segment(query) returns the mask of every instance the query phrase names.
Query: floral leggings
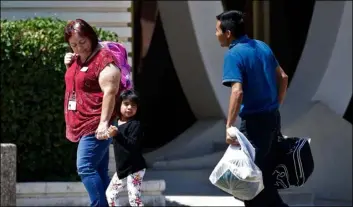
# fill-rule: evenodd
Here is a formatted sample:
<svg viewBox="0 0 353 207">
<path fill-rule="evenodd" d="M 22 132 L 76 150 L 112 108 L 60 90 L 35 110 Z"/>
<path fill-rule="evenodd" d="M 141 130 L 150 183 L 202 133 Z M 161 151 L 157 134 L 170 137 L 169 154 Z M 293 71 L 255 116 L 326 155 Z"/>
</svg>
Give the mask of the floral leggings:
<svg viewBox="0 0 353 207">
<path fill-rule="evenodd" d="M 115 173 L 106 191 L 106 195 L 109 206 L 122 206 L 119 202 L 119 195 L 122 191 L 127 190 L 128 192 L 128 197 L 130 206 L 143 206 L 143 204 L 141 198 L 141 186 L 143 178 L 145 173 L 145 169 L 144 169 L 129 175 L 125 178 L 120 180 L 117 175 L 117 173 Z"/>
</svg>

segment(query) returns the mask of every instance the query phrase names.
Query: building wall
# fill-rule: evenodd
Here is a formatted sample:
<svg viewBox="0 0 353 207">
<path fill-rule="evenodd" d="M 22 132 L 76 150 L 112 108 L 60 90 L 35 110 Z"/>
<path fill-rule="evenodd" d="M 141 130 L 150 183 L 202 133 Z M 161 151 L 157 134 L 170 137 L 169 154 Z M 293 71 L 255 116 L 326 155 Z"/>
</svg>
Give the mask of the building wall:
<svg viewBox="0 0 353 207">
<path fill-rule="evenodd" d="M 132 49 L 130 40 L 132 36 L 131 19 L 132 19 L 131 12 L 131 1 L 1 1 L 1 18 L 11 20 L 23 19 L 35 17 L 52 17 L 64 20 L 73 20 L 79 18 L 86 20 L 89 23 L 100 28 L 117 33 L 120 39 L 124 44 L 128 52 L 132 52 Z M 132 64 L 132 60 L 129 56 L 129 63 Z"/>
<path fill-rule="evenodd" d="M 313 98 L 313 100 L 321 101 L 328 105 L 331 109 L 341 116 L 345 113 L 348 104 L 352 95 L 352 12 L 351 7 L 352 1 L 342 2 L 343 9 L 341 10 L 340 21 L 338 31 L 336 34 L 335 42 L 334 46 L 331 51 L 332 52 L 328 62 L 327 68 L 318 88 L 316 93 Z M 327 7 L 331 5 L 326 2 Z M 332 4 L 337 2 L 333 2 Z"/>
<path fill-rule="evenodd" d="M 351 201 L 352 185 L 352 125 L 342 118 L 347 107 L 352 93 L 352 65 L 351 61 L 352 51 L 352 14 L 350 1 L 317 1 L 315 7 L 305 46 L 286 98 L 285 102 L 281 108 L 283 129 L 284 134 L 291 136 L 308 136 L 312 138 L 312 150 L 315 161 L 315 170 L 309 181 L 302 189 L 308 189 L 314 192 L 316 197 L 330 199 L 341 199 Z M 190 1 L 186 2 L 166 1 L 158 2 L 170 50 L 179 78 L 190 105 L 198 119 L 198 123 L 202 123 L 209 117 L 215 117 L 214 123 L 209 123 L 210 128 L 200 124 L 195 124 L 192 129 L 179 136 L 182 140 L 188 137 L 186 142 L 173 142 L 159 153 L 167 153 L 168 149 L 174 148 L 186 148 L 193 144 L 195 148 L 202 148 L 196 140 L 202 140 L 203 145 L 208 142 L 213 142 L 223 136 L 215 136 L 215 134 L 224 135 L 224 122 L 222 122 L 226 115 L 228 102 L 229 90 L 221 86 L 221 78 L 224 49 L 220 48 L 215 37 L 215 16 L 223 11 L 221 1 Z M 195 131 L 203 132 L 201 137 Z M 182 27 L 184 32 L 179 32 Z"/>
<path fill-rule="evenodd" d="M 352 2 L 348 1 L 341 1 L 337 2 L 329 1 L 317 1 L 315 7 L 305 47 L 300 60 L 284 105 L 281 111 L 284 119 L 284 132 L 288 134 L 293 134 L 306 135 L 312 137 L 312 141 L 311 145 L 315 161 L 315 171 L 305 187 L 312 189 L 319 198 L 352 200 L 352 124 L 343 119 L 343 115 L 349 103 L 352 92 L 352 49 L 350 45 L 352 44 Z"/>
</svg>

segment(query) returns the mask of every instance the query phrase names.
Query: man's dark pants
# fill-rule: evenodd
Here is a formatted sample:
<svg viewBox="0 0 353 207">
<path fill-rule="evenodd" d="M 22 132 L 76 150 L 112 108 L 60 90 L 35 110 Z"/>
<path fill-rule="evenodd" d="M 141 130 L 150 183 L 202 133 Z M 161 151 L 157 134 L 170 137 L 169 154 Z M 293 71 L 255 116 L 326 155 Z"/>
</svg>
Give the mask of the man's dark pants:
<svg viewBox="0 0 353 207">
<path fill-rule="evenodd" d="M 275 148 L 278 140 L 278 135 L 280 132 L 281 125 L 280 124 L 280 114 L 278 110 L 272 112 L 260 113 L 243 116 L 242 119 L 240 130 L 248 139 L 253 145 L 256 150 L 255 162 L 258 167 L 262 170 L 263 175 L 263 179 L 265 188 L 252 200 L 244 202 L 245 207 L 283 207 L 287 206 L 282 200 L 273 184 L 272 173 L 274 169 L 275 152 Z"/>
</svg>

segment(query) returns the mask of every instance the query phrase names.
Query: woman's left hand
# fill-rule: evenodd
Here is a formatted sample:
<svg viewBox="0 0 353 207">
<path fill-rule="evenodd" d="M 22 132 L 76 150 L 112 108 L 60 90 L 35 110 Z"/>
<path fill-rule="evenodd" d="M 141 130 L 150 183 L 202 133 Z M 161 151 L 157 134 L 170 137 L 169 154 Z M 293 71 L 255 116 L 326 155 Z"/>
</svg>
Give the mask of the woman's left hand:
<svg viewBox="0 0 353 207">
<path fill-rule="evenodd" d="M 96 133 L 96 138 L 100 140 L 108 139 L 109 138 L 109 134 L 108 130 L 109 126 L 109 123 L 103 123 L 101 122 L 98 127 L 95 133 Z"/>
</svg>

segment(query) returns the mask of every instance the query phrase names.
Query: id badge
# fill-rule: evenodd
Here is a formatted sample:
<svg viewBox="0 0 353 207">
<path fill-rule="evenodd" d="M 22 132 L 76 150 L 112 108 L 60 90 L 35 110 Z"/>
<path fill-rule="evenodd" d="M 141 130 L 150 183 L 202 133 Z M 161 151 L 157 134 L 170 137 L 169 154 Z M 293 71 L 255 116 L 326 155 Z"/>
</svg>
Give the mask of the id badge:
<svg viewBox="0 0 353 207">
<path fill-rule="evenodd" d="M 70 98 L 68 102 L 68 110 L 74 111 L 75 109 L 76 111 L 76 105 L 77 107 L 76 101 L 75 94 L 73 93 Z"/>
<path fill-rule="evenodd" d="M 85 72 L 88 70 L 88 67 L 82 67 L 80 71 Z"/>
</svg>

